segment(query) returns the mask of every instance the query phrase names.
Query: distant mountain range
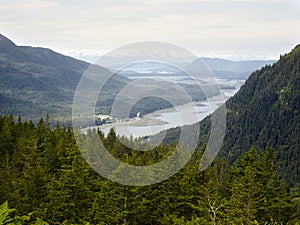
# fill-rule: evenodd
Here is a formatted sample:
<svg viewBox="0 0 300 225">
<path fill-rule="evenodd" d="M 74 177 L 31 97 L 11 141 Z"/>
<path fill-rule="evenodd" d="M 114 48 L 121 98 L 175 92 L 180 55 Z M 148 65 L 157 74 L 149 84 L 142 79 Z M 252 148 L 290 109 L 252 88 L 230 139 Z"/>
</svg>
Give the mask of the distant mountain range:
<svg viewBox="0 0 300 225">
<path fill-rule="evenodd" d="M 170 76 L 170 75 L 177 76 L 184 76 L 186 71 L 191 72 L 195 75 L 201 76 L 201 70 L 211 70 L 213 74 L 216 78 L 227 79 L 227 80 L 238 79 L 246 80 L 250 74 L 254 71 L 262 68 L 263 66 L 272 64 L 276 61 L 272 60 L 265 61 L 263 60 L 237 61 L 232 61 L 223 59 L 215 58 L 199 58 L 193 62 L 185 68 L 181 68 L 184 70 L 180 73 L 174 66 L 170 66 L 166 64 L 157 64 L 155 65 L 151 62 L 146 62 L 142 64 L 134 65 L 130 66 L 130 69 L 125 69 L 119 73 L 127 77 L 146 76 L 161 76 L 165 75 Z M 208 68 L 202 68 L 206 66 Z"/>
<path fill-rule="evenodd" d="M 276 61 L 274 60 L 266 60 L 268 61 L 262 60 L 232 61 L 228 60 L 215 58 L 201 58 L 211 69 L 216 77 L 226 79 L 242 79 L 246 80 L 252 72 L 253 72 L 262 68 L 263 66 L 272 64 Z"/>
<path fill-rule="evenodd" d="M 25 121 L 31 119 L 36 120 L 44 116 L 48 113 L 56 120 L 63 121 L 70 121 L 72 104 L 75 91 L 82 75 L 91 64 L 74 58 L 57 53 L 49 49 L 36 47 L 22 46 L 18 46 L 6 37 L 0 34 L 0 115 L 11 114 L 15 116 L 21 115 Z M 234 62 L 226 60 L 205 58 L 204 60 L 219 77 L 234 79 L 232 78 L 244 79 L 249 75 L 251 70 L 258 69 L 270 61 L 244 62 Z M 131 81 L 126 77 L 115 74 L 106 86 L 105 91 L 98 103 L 98 112 L 109 113 L 115 97 L 121 88 Z M 203 99 L 203 93 L 198 92 L 194 86 L 184 85 L 183 88 L 192 95 L 193 100 L 198 100 Z M 169 106 L 166 102 L 161 106 L 155 103 L 155 107 L 148 106 L 144 111 L 137 105 L 136 110 L 141 110 L 145 113 Z M 97 67 L 101 73 L 108 73 L 109 71 L 99 66 Z M 149 105 L 147 102 L 142 105 Z M 154 72 L 159 72 L 159 68 Z M 136 114 L 135 110 L 132 114 Z"/>
<path fill-rule="evenodd" d="M 91 65 L 91 64 L 57 53 L 49 49 L 20 46 L 18 46 L 10 40 L 2 35 L 0 35 L 0 114 L 3 115 L 11 114 L 16 117 L 20 115 L 25 120 L 31 120 L 36 121 L 50 113 L 52 121 L 69 122 L 71 121 L 73 99 L 75 94 L 76 89 L 83 74 Z M 124 76 L 114 74 L 107 82 L 97 100 L 96 109 L 96 113 L 102 113 L 106 114 L 110 113 L 112 105 L 116 97 L 120 90 L 132 81 Z M 133 118 L 139 111 L 143 114 L 149 113 L 167 107 L 171 107 L 170 103 L 157 98 L 156 99 L 146 98 L 144 101 L 134 106 L 129 116 Z M 205 99 L 203 92 L 197 87 L 182 84 L 181 86 L 189 93 L 193 100 L 200 100 Z M 139 92 L 140 89 L 149 90 L 159 88 L 160 82 L 148 80 L 138 87 L 132 88 L 133 91 Z M 97 75 L 113 75 L 109 70 L 95 64 L 92 68 L 97 69 Z M 174 88 L 166 83 L 164 86 L 164 92 L 168 93 L 177 92 Z M 186 103 L 179 95 L 176 104 L 182 104 Z M 98 80 L 94 80 L 92 84 L 97 84 Z"/>
<path fill-rule="evenodd" d="M 266 65 L 272 64 L 277 61 L 275 60 L 229 60 L 220 58 L 216 58 L 200 57 L 199 59 L 203 61 L 213 72 L 216 77 L 226 79 L 243 79 L 243 80 L 247 79 L 250 74 L 254 71 L 259 69 Z M 75 54 L 76 58 L 84 59 L 84 61 L 96 63 L 103 55 L 95 54 L 89 54 L 79 53 Z M 142 74 L 140 66 L 138 69 L 141 73 L 134 73 L 134 71 L 122 71 L 122 75 L 129 76 L 139 76 Z M 156 72 L 163 70 L 170 73 L 175 72 L 174 68 L 166 67 L 156 68 Z M 149 67 L 145 65 L 146 72 L 149 74 Z"/>
</svg>

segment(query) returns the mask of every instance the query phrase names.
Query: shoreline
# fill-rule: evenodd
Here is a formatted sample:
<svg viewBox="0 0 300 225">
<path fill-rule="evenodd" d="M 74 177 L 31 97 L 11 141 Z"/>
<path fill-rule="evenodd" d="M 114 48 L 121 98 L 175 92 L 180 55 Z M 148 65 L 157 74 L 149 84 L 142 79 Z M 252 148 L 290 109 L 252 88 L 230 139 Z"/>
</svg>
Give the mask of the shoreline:
<svg viewBox="0 0 300 225">
<path fill-rule="evenodd" d="M 137 127 L 152 126 L 166 125 L 170 123 L 165 121 L 158 118 L 159 117 L 164 113 L 173 112 L 177 109 L 177 110 L 184 109 L 184 108 L 192 106 L 197 107 L 201 106 L 204 107 L 209 106 L 210 108 L 214 105 L 219 106 L 225 103 L 226 99 L 226 97 L 222 95 L 218 95 L 218 96 L 211 97 L 205 100 L 195 102 L 191 102 L 186 104 L 175 106 L 174 107 L 160 110 L 147 114 L 143 117 L 139 119 L 135 118 L 128 121 L 122 121 L 104 125 L 85 128 L 81 130 L 88 131 L 86 130 L 91 129 L 98 128 L 103 129 L 111 127 L 118 127 L 133 126 Z M 206 111 L 202 112 L 198 112 L 199 114 L 201 113 L 205 113 Z"/>
</svg>

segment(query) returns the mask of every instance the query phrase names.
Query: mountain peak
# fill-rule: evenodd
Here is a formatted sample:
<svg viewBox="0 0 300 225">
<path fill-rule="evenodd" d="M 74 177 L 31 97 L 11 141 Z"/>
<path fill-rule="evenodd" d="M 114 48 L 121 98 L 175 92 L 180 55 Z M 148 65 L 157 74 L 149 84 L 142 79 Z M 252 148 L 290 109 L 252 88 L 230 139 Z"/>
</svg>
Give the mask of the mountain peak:
<svg viewBox="0 0 300 225">
<path fill-rule="evenodd" d="M 287 59 L 292 56 L 299 55 L 300 55 L 300 44 L 296 45 L 292 50 L 292 51 L 284 55 L 282 56 Z"/>
<path fill-rule="evenodd" d="M 16 46 L 14 42 L 13 42 L 9 39 L 1 34 L 0 35 L 0 48 L 7 47 L 9 47 Z"/>
<path fill-rule="evenodd" d="M 300 49 L 300 44 L 299 44 L 294 48 L 296 49 Z"/>
<path fill-rule="evenodd" d="M 300 52 L 300 44 L 298 44 L 293 50 L 293 52 L 298 53 Z"/>
</svg>

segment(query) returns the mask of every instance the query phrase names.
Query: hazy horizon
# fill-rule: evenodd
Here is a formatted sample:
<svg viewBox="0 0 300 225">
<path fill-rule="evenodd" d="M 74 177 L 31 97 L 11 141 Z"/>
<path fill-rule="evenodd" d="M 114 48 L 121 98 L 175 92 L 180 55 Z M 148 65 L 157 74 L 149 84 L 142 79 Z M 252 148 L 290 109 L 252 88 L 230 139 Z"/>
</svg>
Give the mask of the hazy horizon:
<svg viewBox="0 0 300 225">
<path fill-rule="evenodd" d="M 25 2 L 20 0 L 2 0 L 0 11 L 0 33 L 11 39 L 18 45 L 26 45 L 50 48 L 58 52 L 75 57 L 84 56 L 90 57 L 105 54 L 109 51 L 130 43 L 144 41 L 160 41 L 175 44 L 187 49 L 201 57 L 221 58 L 235 60 L 277 60 L 280 55 L 288 52 L 300 42 L 300 16 L 299 12 L 300 4 L 299 0 L 185 0 L 115 0 L 111 1 L 97 0 L 77 1 L 59 0 L 29 0 Z"/>
<path fill-rule="evenodd" d="M 276 56 L 266 57 L 261 56 L 263 55 L 243 55 L 245 56 L 237 55 L 231 55 L 227 54 L 221 55 L 216 55 L 206 54 L 208 55 L 202 54 L 203 55 L 195 54 L 200 58 L 201 58 L 222 59 L 232 61 L 275 61 L 279 60 L 280 56 L 280 55 Z M 67 53 L 62 53 L 74 58 L 85 61 L 90 63 L 94 63 L 98 61 L 103 55 L 104 54 L 100 54 L 88 52 L 69 52 Z M 282 55 L 289 52 L 284 52 L 286 53 L 282 53 L 280 54 Z"/>
</svg>

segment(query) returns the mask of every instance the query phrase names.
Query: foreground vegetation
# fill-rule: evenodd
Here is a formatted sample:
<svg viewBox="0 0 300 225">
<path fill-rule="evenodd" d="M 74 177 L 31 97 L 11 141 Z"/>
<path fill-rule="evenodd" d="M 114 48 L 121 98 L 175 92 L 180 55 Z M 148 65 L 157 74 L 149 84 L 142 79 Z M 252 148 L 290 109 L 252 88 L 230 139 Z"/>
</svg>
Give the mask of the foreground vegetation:
<svg viewBox="0 0 300 225">
<path fill-rule="evenodd" d="M 205 171 L 199 173 L 198 166 L 201 155 L 201 150 L 197 151 L 189 163 L 178 173 L 164 182 L 150 186 L 140 187 L 132 187 L 119 185 L 103 178 L 92 170 L 82 157 L 76 145 L 73 132 L 58 125 L 51 130 L 49 122 L 41 120 L 36 126 L 31 122 L 15 122 L 11 116 L 0 117 L 0 224 L 148 224 L 288 224 L 295 224 L 300 221 L 300 193 L 298 187 L 289 187 L 281 180 L 276 177 L 280 166 L 273 163 L 274 152 L 271 148 L 261 151 L 252 148 L 249 152 L 245 152 L 233 165 L 222 159 L 218 159 Z M 112 130 L 106 139 L 100 131 L 99 136 L 113 155 L 131 163 L 138 160 L 147 164 L 160 160 L 173 151 L 174 146 L 160 146 L 146 153 L 131 151 L 120 143 Z"/>
</svg>

